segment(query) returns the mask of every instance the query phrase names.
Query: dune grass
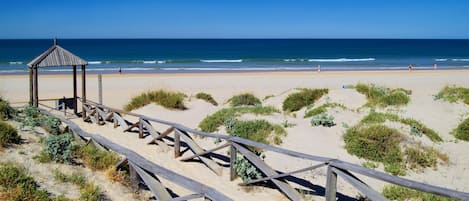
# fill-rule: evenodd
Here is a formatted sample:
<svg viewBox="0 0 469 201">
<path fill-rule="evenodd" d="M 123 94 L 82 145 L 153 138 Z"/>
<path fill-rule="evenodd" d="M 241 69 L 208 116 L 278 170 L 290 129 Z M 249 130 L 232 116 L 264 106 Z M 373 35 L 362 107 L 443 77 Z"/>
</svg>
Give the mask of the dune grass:
<svg viewBox="0 0 469 201">
<path fill-rule="evenodd" d="M 468 141 L 469 141 L 469 118 L 467 118 L 461 122 L 456 129 L 453 130 L 452 133 L 456 138 L 461 140 Z"/>
<path fill-rule="evenodd" d="M 77 156 L 82 159 L 86 166 L 93 170 L 105 170 L 114 165 L 119 161 L 119 157 L 115 154 L 111 152 L 107 151 L 104 151 L 97 148 L 91 143 L 85 146 L 81 147 L 76 153 Z"/>
<path fill-rule="evenodd" d="M 441 99 L 452 103 L 460 101 L 464 103 L 469 105 L 469 88 L 460 87 L 454 86 L 445 86 L 444 88 L 439 91 L 439 93 L 434 96 L 436 100 L 437 99 Z"/>
<path fill-rule="evenodd" d="M 404 201 L 408 200 L 423 201 L 457 201 L 457 199 L 453 199 L 442 196 L 432 194 L 415 190 L 400 186 L 392 185 L 388 185 L 383 188 L 382 195 L 388 199 L 391 200 Z"/>
<path fill-rule="evenodd" d="M 21 138 L 18 134 L 16 128 L 15 128 L 9 124 L 0 120 L 0 147 L 4 147 L 8 145 L 9 144 L 17 144 L 21 142 Z"/>
<path fill-rule="evenodd" d="M 382 107 L 393 106 L 397 106 L 406 105 L 410 100 L 411 90 L 407 90 L 402 88 L 391 89 L 383 86 L 379 86 L 372 84 L 367 84 L 359 83 L 355 85 L 355 89 L 360 93 L 364 94 L 368 101 L 367 106 L 378 106 Z"/>
<path fill-rule="evenodd" d="M 142 107 L 151 103 L 155 103 L 164 107 L 168 109 L 174 109 L 183 110 L 187 109 L 184 103 L 185 94 L 177 92 L 171 92 L 163 90 L 159 90 L 155 91 L 151 91 L 145 92 L 137 96 L 132 97 L 131 101 L 123 107 L 126 111 L 130 111 Z"/>
<path fill-rule="evenodd" d="M 199 127 L 202 131 L 207 132 L 213 132 L 217 131 L 219 127 L 223 125 L 228 119 L 233 119 L 243 114 L 250 113 L 258 115 L 268 115 L 274 113 L 279 113 L 280 111 L 275 108 L 271 106 L 264 106 L 256 105 L 258 106 L 251 107 L 247 106 L 239 107 L 225 108 L 218 111 L 206 117 L 199 123 Z"/>
<path fill-rule="evenodd" d="M 315 102 L 319 99 L 324 95 L 328 93 L 328 89 L 311 89 L 303 88 L 298 92 L 290 94 L 284 101 L 282 106 L 283 110 L 284 111 L 288 112 L 292 112 L 297 111 L 306 106 L 312 105 Z"/>
<path fill-rule="evenodd" d="M 17 113 L 16 110 L 11 107 L 8 101 L 4 100 L 0 95 L 0 120 L 5 120 L 13 118 L 13 116 Z"/>
<path fill-rule="evenodd" d="M 200 93 L 197 93 L 195 97 L 198 99 L 200 99 L 212 104 L 212 105 L 217 106 L 218 106 L 218 103 L 216 101 L 210 94 L 202 92 L 198 92 Z"/>
<path fill-rule="evenodd" d="M 81 174 L 79 173 L 65 174 L 56 169 L 54 171 L 54 179 L 57 181 L 62 182 L 66 182 L 74 184 L 78 186 L 80 190 L 80 196 L 79 200 L 90 201 L 98 201 L 105 200 L 102 195 L 99 187 L 92 183 L 93 182 L 88 182 L 85 177 Z"/>
<path fill-rule="evenodd" d="M 254 120 L 246 121 L 233 120 L 225 122 L 225 124 L 227 131 L 230 135 L 239 137 L 266 144 L 274 144 L 278 145 L 282 143 L 282 137 L 286 136 L 286 132 L 284 128 L 279 125 L 275 125 L 265 120 Z"/>
<path fill-rule="evenodd" d="M 382 113 L 376 112 L 373 110 L 359 122 L 362 124 L 379 123 L 383 123 L 387 120 L 395 122 L 399 122 L 406 125 L 410 126 L 413 128 L 414 132 L 419 132 L 415 134 L 417 135 L 422 134 L 427 136 L 428 138 L 434 142 L 441 142 L 442 138 L 433 130 L 429 128 L 419 121 L 411 118 L 402 118 L 397 115 L 388 113 Z"/>
<path fill-rule="evenodd" d="M 337 107 L 342 109 L 346 109 L 346 108 L 343 104 L 335 103 L 326 103 L 307 111 L 305 114 L 304 118 L 313 117 L 311 116 L 319 115 L 319 114 L 327 112 L 327 108 L 337 108 Z"/>
<path fill-rule="evenodd" d="M 232 107 L 241 106 L 251 106 L 260 105 L 261 103 L 260 99 L 250 93 L 244 93 L 242 94 L 236 95 L 230 98 L 228 101 Z"/>
</svg>

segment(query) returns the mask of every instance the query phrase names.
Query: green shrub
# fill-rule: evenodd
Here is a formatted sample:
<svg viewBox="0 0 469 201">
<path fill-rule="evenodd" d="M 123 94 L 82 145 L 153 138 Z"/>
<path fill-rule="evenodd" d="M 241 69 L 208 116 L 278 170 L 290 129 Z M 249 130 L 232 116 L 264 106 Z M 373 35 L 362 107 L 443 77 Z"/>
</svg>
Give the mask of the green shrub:
<svg viewBox="0 0 469 201">
<path fill-rule="evenodd" d="M 344 135 L 345 147 L 348 152 L 359 157 L 374 161 L 381 162 L 385 164 L 401 164 L 403 161 L 403 155 L 399 144 L 402 140 L 402 135 L 397 130 L 389 128 L 383 125 L 375 124 L 370 125 L 360 125 L 349 128 Z"/>
<path fill-rule="evenodd" d="M 312 117 L 313 116 L 323 113 L 327 112 L 327 108 L 334 108 L 339 107 L 343 109 L 347 109 L 346 108 L 344 105 L 337 103 L 326 103 L 324 104 L 306 112 L 304 118 Z"/>
<path fill-rule="evenodd" d="M 453 199 L 441 196 L 428 193 L 415 190 L 399 186 L 393 185 L 388 185 L 383 188 L 382 195 L 390 200 L 407 201 L 405 200 L 426 201 L 455 201 L 458 199 Z"/>
<path fill-rule="evenodd" d="M 60 135 L 51 135 L 45 139 L 44 145 L 45 143 L 44 152 L 49 156 L 51 160 L 62 163 L 69 163 L 73 160 L 72 153 L 72 143 L 73 139 L 74 139 L 72 135 L 68 133 Z"/>
<path fill-rule="evenodd" d="M 378 164 L 370 161 L 365 161 L 367 162 L 362 163 L 362 166 L 370 169 L 376 169 L 378 166 Z"/>
<path fill-rule="evenodd" d="M 422 123 L 414 119 L 410 118 L 400 118 L 399 121 L 400 122 L 404 124 L 408 125 L 412 127 L 416 127 L 413 129 L 417 129 L 420 132 L 427 136 L 428 138 L 434 142 L 441 142 L 442 140 L 442 138 L 433 130 L 427 127 Z"/>
<path fill-rule="evenodd" d="M 456 138 L 462 140 L 469 141 L 469 118 L 467 118 L 462 122 L 460 123 L 456 129 L 454 129 L 452 133 L 453 133 Z"/>
<path fill-rule="evenodd" d="M 119 157 L 115 154 L 111 152 L 107 151 L 104 151 L 97 148 L 92 144 L 91 143 L 80 148 L 77 154 L 84 162 L 86 166 L 93 170 L 105 170 L 109 168 L 110 166 L 114 165 L 119 161 Z"/>
<path fill-rule="evenodd" d="M 10 106 L 8 101 L 2 99 L 2 97 L 0 97 L 0 120 L 6 120 L 11 118 L 15 116 L 17 111 Z"/>
<path fill-rule="evenodd" d="M 197 100 L 198 99 L 204 100 L 209 103 L 210 103 L 215 106 L 218 106 L 218 104 L 213 97 L 209 94 L 202 92 L 198 93 L 196 95 Z"/>
<path fill-rule="evenodd" d="M 267 144 L 275 143 L 276 144 L 281 144 L 281 137 L 286 135 L 286 132 L 282 126 L 278 125 L 274 125 L 264 120 L 238 121 L 240 120 L 228 120 L 225 124 L 227 132 L 231 135 Z"/>
<path fill-rule="evenodd" d="M 358 92 L 364 94 L 368 101 L 368 105 L 372 106 L 377 105 L 382 107 L 391 106 L 395 106 L 406 105 L 410 101 L 410 97 L 411 91 L 400 88 L 394 89 L 390 89 L 383 86 L 379 86 L 372 84 L 367 84 L 359 83 L 354 87 Z"/>
<path fill-rule="evenodd" d="M 21 142 L 21 139 L 17 132 L 17 131 L 14 127 L 7 123 L 0 120 L 0 147 L 4 147 L 8 144 L 12 143 L 17 144 Z"/>
<path fill-rule="evenodd" d="M 404 176 L 406 173 L 406 168 L 404 163 L 392 163 L 388 164 L 384 164 L 384 171 L 392 174 L 393 175 L 400 176 Z"/>
<path fill-rule="evenodd" d="M 277 109 L 271 106 L 262 106 L 258 105 L 253 107 L 243 107 L 225 108 L 218 111 L 213 114 L 207 116 L 199 123 L 199 127 L 202 131 L 207 132 L 213 132 L 217 131 L 219 127 L 223 125 L 228 119 L 234 119 L 240 115 L 248 113 L 259 115 L 266 115 L 279 112 Z"/>
<path fill-rule="evenodd" d="M 434 96 L 436 100 L 437 99 L 442 99 L 449 102 L 453 103 L 459 101 L 461 101 L 469 105 L 469 88 L 458 87 L 454 86 L 445 86 L 439 93 Z"/>
<path fill-rule="evenodd" d="M 46 130 L 48 132 L 53 135 L 57 135 L 61 133 L 60 127 L 61 123 L 61 121 L 57 118 L 50 116 L 42 116 L 40 119 L 40 126 Z"/>
<path fill-rule="evenodd" d="M 244 183 L 252 180 L 259 179 L 263 177 L 263 174 L 253 165 L 246 159 L 243 157 L 237 157 L 235 160 L 234 165 L 234 169 L 237 175 L 241 177 Z"/>
<path fill-rule="evenodd" d="M 129 111 L 140 108 L 153 102 L 162 106 L 169 109 L 175 109 L 184 110 L 187 108 L 184 104 L 184 99 L 186 95 L 182 93 L 169 92 L 164 90 L 160 90 L 156 91 L 151 91 L 145 92 L 137 96 L 133 97 L 132 98 L 130 102 L 126 105 L 124 107 L 125 110 Z"/>
<path fill-rule="evenodd" d="M 102 195 L 99 187 L 91 183 L 86 183 L 83 188 L 82 186 L 80 189 L 80 196 L 79 200 L 82 201 L 98 201 L 105 200 Z"/>
<path fill-rule="evenodd" d="M 328 89 L 301 89 L 299 92 L 293 93 L 288 96 L 284 101 L 282 107 L 284 111 L 291 112 L 297 111 L 306 106 L 312 105 L 313 103 L 319 99 L 324 95 L 328 93 Z"/>
<path fill-rule="evenodd" d="M 234 96 L 227 101 L 230 102 L 231 106 L 251 106 L 260 105 L 261 103 L 261 101 L 256 97 L 252 94 L 248 93 L 245 93 L 241 94 Z"/>
<path fill-rule="evenodd" d="M 23 112 L 26 117 L 32 117 L 34 118 L 40 116 L 41 114 L 38 108 L 31 106 L 27 106 L 23 109 L 22 113 Z"/>
<path fill-rule="evenodd" d="M 415 147 L 410 147 L 406 148 L 405 152 L 406 158 L 406 162 L 407 166 L 411 169 L 420 169 L 428 167 L 432 167 L 436 168 L 437 164 L 437 158 L 436 154 L 434 150 L 430 148 L 419 146 Z"/>
<path fill-rule="evenodd" d="M 47 201 L 53 200 L 48 196 L 47 191 L 39 190 L 37 184 L 31 176 L 28 176 L 26 170 L 23 168 L 19 168 L 10 163 L 0 163 L 0 185 L 1 189 L 5 191 L 5 200 L 16 200 L 20 201 L 24 200 Z"/>
<path fill-rule="evenodd" d="M 322 114 L 315 115 L 312 117 L 311 124 L 313 126 L 318 126 L 331 127 L 335 125 L 336 125 L 334 121 L 334 117 L 325 113 L 320 113 Z"/>
</svg>

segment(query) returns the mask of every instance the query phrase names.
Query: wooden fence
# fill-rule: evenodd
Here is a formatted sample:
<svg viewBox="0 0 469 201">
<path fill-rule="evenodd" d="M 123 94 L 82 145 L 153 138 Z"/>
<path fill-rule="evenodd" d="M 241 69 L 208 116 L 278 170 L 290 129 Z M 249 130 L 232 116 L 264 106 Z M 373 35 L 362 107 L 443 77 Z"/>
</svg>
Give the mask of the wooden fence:
<svg viewBox="0 0 469 201">
<path fill-rule="evenodd" d="M 226 148 L 230 150 L 229 159 L 230 164 L 229 169 L 232 181 L 235 177 L 234 162 L 238 154 L 240 154 L 254 165 L 264 174 L 263 178 L 245 182 L 239 185 L 249 185 L 261 182 L 271 182 L 283 193 L 291 200 L 303 200 L 304 198 L 300 193 L 289 184 L 286 178 L 291 177 L 295 174 L 323 167 L 327 168 L 327 179 L 325 189 L 325 196 L 327 201 L 335 201 L 337 194 L 337 178 L 338 176 L 350 184 L 367 197 L 373 200 L 387 200 L 378 192 L 354 175 L 354 173 L 362 175 L 389 183 L 417 190 L 458 199 L 463 200 L 469 200 L 469 193 L 457 191 L 424 183 L 418 182 L 362 167 L 358 165 L 335 159 L 302 153 L 265 144 L 237 137 L 218 134 L 207 133 L 196 130 L 177 123 L 166 121 L 105 106 L 92 101 L 87 100 L 83 105 L 84 110 L 88 116 L 83 116 L 84 120 L 90 121 L 100 125 L 107 123 L 113 123 L 115 128 L 120 127 L 123 132 L 133 131 L 138 133 L 139 138 L 143 138 L 147 136 L 153 137 L 151 142 L 166 146 L 164 139 L 172 135 L 174 152 L 174 158 L 180 157 L 181 162 L 197 158 L 216 174 L 220 175 L 223 170 L 222 166 L 214 160 L 213 156 L 215 151 Z M 276 170 L 271 167 L 257 155 L 245 147 L 254 147 L 260 149 L 279 153 L 287 156 L 316 162 L 316 164 L 293 171 L 283 173 Z M 218 145 L 214 148 L 204 149 L 193 140 L 192 135 L 206 137 L 224 141 L 224 144 Z M 223 200 L 228 199 L 212 190 L 207 196 L 216 200 Z M 193 152 L 192 156 L 181 157 L 181 146 L 185 146 Z M 133 158 L 141 158 L 133 163 L 142 166 L 141 157 L 134 154 Z M 107 144 L 103 138 L 98 138 L 100 144 Z M 164 127 L 167 129 L 158 132 L 157 127 Z M 161 167 L 153 169 L 158 172 Z M 166 177 L 171 173 L 165 172 Z"/>
</svg>

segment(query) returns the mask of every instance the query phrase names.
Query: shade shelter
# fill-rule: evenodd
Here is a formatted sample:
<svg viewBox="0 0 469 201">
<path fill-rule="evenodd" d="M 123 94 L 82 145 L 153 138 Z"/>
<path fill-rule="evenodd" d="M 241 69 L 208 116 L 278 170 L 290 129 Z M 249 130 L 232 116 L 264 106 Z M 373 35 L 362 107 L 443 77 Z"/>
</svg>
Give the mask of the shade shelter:
<svg viewBox="0 0 469 201">
<path fill-rule="evenodd" d="M 29 75 L 30 87 L 29 91 L 30 99 L 30 105 L 37 107 L 39 103 L 38 92 L 38 68 L 44 67 L 73 66 L 73 99 L 74 113 L 77 114 L 77 66 L 81 66 L 82 82 L 82 98 L 84 103 L 86 100 L 86 74 L 85 69 L 87 62 L 79 57 L 66 50 L 57 44 L 57 40 L 55 38 L 53 46 L 27 64 L 29 67 Z"/>
</svg>

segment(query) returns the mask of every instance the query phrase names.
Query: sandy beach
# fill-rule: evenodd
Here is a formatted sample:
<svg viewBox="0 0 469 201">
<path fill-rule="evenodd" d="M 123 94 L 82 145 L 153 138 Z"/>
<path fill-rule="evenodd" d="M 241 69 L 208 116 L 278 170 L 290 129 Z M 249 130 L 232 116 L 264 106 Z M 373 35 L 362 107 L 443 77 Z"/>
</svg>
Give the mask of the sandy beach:
<svg viewBox="0 0 469 201">
<path fill-rule="evenodd" d="M 348 153 L 344 147 L 343 135 L 347 127 L 355 125 L 369 112 L 369 108 L 362 107 L 367 101 L 365 96 L 344 86 L 360 83 L 371 83 L 392 88 L 402 88 L 412 90 L 409 104 L 401 107 L 391 107 L 379 110 L 395 113 L 402 117 L 412 118 L 420 121 L 438 133 L 444 142 L 435 143 L 425 138 L 415 139 L 448 155 L 449 165 L 438 165 L 438 169 L 427 168 L 422 171 L 408 171 L 405 178 L 466 192 L 469 192 L 469 162 L 466 158 L 469 148 L 469 142 L 455 140 L 450 133 L 463 119 L 469 117 L 469 107 L 461 103 L 451 103 L 440 100 L 434 100 L 434 95 L 447 85 L 469 87 L 469 70 L 425 70 L 420 71 L 336 71 L 319 73 L 314 71 L 296 72 L 273 72 L 166 74 L 103 74 L 103 104 L 115 108 L 121 108 L 135 96 L 147 91 L 160 89 L 185 93 L 189 97 L 184 101 L 188 109 L 183 111 L 169 110 L 152 103 L 133 112 L 156 118 L 179 123 L 191 128 L 197 129 L 199 122 L 207 116 L 223 108 L 229 107 L 227 100 L 234 95 L 247 92 L 253 94 L 262 100 L 267 96 L 273 96 L 262 102 L 263 105 L 271 105 L 281 110 L 283 100 L 299 88 L 329 88 L 329 93 L 318 101 L 315 106 L 328 102 L 336 102 L 344 105 L 348 110 L 338 109 L 329 109 L 328 113 L 333 114 L 337 125 L 330 128 L 324 127 L 312 127 L 309 119 L 303 118 L 306 107 L 292 114 L 275 114 L 267 116 L 243 115 L 240 119 L 264 119 L 276 124 L 290 121 L 294 126 L 286 128 L 288 134 L 279 146 L 288 149 L 313 155 L 335 158 L 360 165 L 365 161 Z M 149 139 L 139 140 L 136 136 L 124 134 L 110 125 L 100 126 L 83 122 L 79 119 L 73 119 L 87 131 L 100 134 L 115 142 L 134 150 L 146 158 L 179 173 L 184 174 L 200 182 L 204 183 L 237 200 L 283 200 L 287 199 L 278 190 L 261 187 L 248 191 L 237 185 L 241 180 L 229 181 L 229 171 L 225 171 L 220 178 L 214 179 L 215 175 L 200 163 L 184 163 L 174 159 L 172 152 L 163 150 L 156 146 L 145 145 Z M 72 75 L 39 75 L 39 99 L 72 97 Z M 27 75 L 0 75 L 0 95 L 15 105 L 22 105 L 14 103 L 28 101 L 29 79 Z M 278 154 L 266 152 L 266 162 L 276 169 L 283 171 L 291 171 L 310 165 L 310 162 L 288 158 Z M 325 169 L 310 171 L 297 176 L 320 186 L 325 185 Z M 97 75 L 87 75 L 87 99 L 98 101 L 98 86 Z M 358 193 L 353 187 L 339 179 L 338 191 L 354 198 Z M 193 96 L 199 92 L 209 93 L 220 105 L 216 107 Z M 379 191 L 385 183 L 362 177 Z M 213 147 L 213 140 L 197 139 L 199 143 Z M 176 191 L 187 193 L 182 189 L 175 187 Z M 81 86 L 81 77 L 78 75 L 78 85 Z M 384 171 L 381 164 L 376 170 Z M 82 94 L 79 86 L 78 95 Z"/>
</svg>

